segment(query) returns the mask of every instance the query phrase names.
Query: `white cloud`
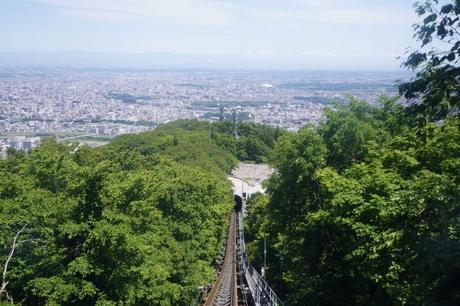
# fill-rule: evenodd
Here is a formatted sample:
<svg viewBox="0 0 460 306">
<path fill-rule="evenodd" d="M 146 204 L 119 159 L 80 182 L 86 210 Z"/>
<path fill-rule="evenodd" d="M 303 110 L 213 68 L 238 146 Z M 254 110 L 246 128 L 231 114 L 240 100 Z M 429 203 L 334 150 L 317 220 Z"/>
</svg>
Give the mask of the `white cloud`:
<svg viewBox="0 0 460 306">
<path fill-rule="evenodd" d="M 358 9 L 354 8 L 345 8 L 345 9 L 322 11 L 318 11 L 310 15 L 315 21 L 323 23 L 342 24 L 367 25 L 405 25 L 413 23 L 416 20 L 415 15 L 410 12 L 400 11 L 391 11 L 373 10 L 361 8 Z"/>
<path fill-rule="evenodd" d="M 144 19 L 149 19 L 169 23 L 187 24 L 208 25 L 223 25 L 229 23 L 233 16 L 230 8 L 226 3 L 202 0 L 142 0 L 41 0 L 34 0 L 35 2 L 53 6 L 62 10 L 66 14 L 81 18 L 105 21 L 109 20 L 116 21 L 124 21 Z"/>
<path fill-rule="evenodd" d="M 36 2 L 56 7 L 69 16 L 106 22 L 111 21 L 118 21 L 125 22 L 143 20 L 147 20 L 169 24 L 203 25 L 212 26 L 229 25 L 258 26 L 271 25 L 289 25 L 295 28 L 300 28 L 320 24 L 371 25 L 406 25 L 415 22 L 415 14 L 407 10 L 391 8 L 381 9 L 364 5 L 359 5 L 356 0 L 269 0 L 252 2 L 223 0 L 31 0 Z"/>
<path fill-rule="evenodd" d="M 78 18 L 92 21 L 95 20 L 103 22 L 127 22 L 133 20 L 135 16 L 115 11 L 100 11 L 89 9 L 70 8 L 66 8 L 62 10 L 65 15 Z"/>
<path fill-rule="evenodd" d="M 344 5 L 351 1 L 337 5 L 325 4 L 325 1 L 317 0 L 307 0 L 308 3 L 315 3 L 315 4 L 295 9 L 291 7 L 290 9 L 284 8 L 266 8 L 252 12 L 252 17 L 261 22 L 268 23 L 281 23 L 301 26 L 319 24 L 333 24 L 356 25 L 409 25 L 417 21 L 415 14 L 411 11 L 399 9 L 381 9 L 362 6 Z M 304 2 L 306 0 L 298 0 Z"/>
</svg>

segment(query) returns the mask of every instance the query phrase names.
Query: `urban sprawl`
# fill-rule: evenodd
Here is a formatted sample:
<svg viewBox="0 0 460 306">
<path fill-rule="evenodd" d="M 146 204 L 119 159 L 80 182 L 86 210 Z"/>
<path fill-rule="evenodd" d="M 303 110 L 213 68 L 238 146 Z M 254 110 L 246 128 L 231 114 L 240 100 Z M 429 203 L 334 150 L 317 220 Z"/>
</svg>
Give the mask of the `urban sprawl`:
<svg viewBox="0 0 460 306">
<path fill-rule="evenodd" d="M 156 71 L 49 69 L 28 68 L 0 69 L 0 146 L 3 157 L 8 147 L 27 151 L 39 144 L 42 137 L 53 135 L 62 140 L 72 139 L 94 143 L 100 143 L 121 134 L 142 132 L 153 129 L 160 124 L 180 119 L 219 120 L 220 107 L 224 109 L 225 118 L 230 118 L 232 111 L 236 111 L 238 119 L 275 126 L 290 130 L 296 130 L 308 123 L 316 124 L 322 118 L 323 110 L 334 101 L 342 102 L 348 99 L 349 95 L 374 103 L 380 95 L 396 95 L 395 82 L 405 76 L 399 73 L 384 72 L 308 72 L 194 71 Z"/>
</svg>

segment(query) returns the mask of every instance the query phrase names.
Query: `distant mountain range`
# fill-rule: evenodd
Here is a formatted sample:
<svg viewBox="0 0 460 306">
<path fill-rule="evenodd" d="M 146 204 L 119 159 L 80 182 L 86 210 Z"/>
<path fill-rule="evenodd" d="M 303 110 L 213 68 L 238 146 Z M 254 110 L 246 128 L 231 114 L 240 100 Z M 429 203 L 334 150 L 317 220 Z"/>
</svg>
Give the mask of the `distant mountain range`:
<svg viewBox="0 0 460 306">
<path fill-rule="evenodd" d="M 264 55 L 230 56 L 205 56 L 165 53 L 134 53 L 130 54 L 77 51 L 56 51 L 4 52 L 0 51 L 0 66 L 34 66 L 57 67 L 98 68 L 143 68 L 166 69 L 241 69 L 290 70 L 306 69 L 331 70 L 398 70 L 400 65 L 396 60 L 381 57 L 367 57 L 359 58 L 351 56 L 336 56 L 314 55 L 290 56 Z"/>
<path fill-rule="evenodd" d="M 71 51 L 67 52 L 63 51 L 55 52 L 0 52 L 0 65 L 39 66 L 64 67 L 84 67 L 107 68 L 173 68 L 209 68 L 214 67 L 217 63 L 210 58 L 186 55 L 180 55 L 167 53 L 131 54 L 104 53 Z"/>
</svg>

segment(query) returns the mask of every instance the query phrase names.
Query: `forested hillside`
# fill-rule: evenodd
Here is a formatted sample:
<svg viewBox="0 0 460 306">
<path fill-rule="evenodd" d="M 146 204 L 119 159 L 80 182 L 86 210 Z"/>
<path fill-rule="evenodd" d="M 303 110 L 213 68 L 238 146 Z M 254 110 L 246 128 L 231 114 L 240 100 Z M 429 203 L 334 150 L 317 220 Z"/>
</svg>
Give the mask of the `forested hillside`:
<svg viewBox="0 0 460 306">
<path fill-rule="evenodd" d="M 26 158 L 18 154 L 0 163 L 0 196 L 2 200 L 0 207 L 2 258 L 4 262 L 13 237 L 21 227 L 26 226 L 18 238 L 21 243 L 17 248 L 7 274 L 9 294 L 18 302 L 31 305 L 56 304 L 90 305 L 95 304 L 157 304 L 184 305 L 193 300 L 198 286 L 207 283 L 213 276 L 212 262 L 222 239 L 227 215 L 233 204 L 230 187 L 219 177 L 210 172 L 188 167 L 158 155 L 141 155 L 133 151 L 128 152 L 82 148 L 72 154 L 73 148 L 49 140 Z"/>
<path fill-rule="evenodd" d="M 6 302 L 6 292 L 17 303 L 28 305 L 62 304 L 83 305 L 189 305 L 196 296 L 198 287 L 211 282 L 214 276 L 214 261 L 222 242 L 228 214 L 233 206 L 233 195 L 226 175 L 235 165 L 238 157 L 250 147 L 245 140 L 234 141 L 230 123 L 216 123 L 210 127 L 208 123 L 195 121 L 181 121 L 161 126 L 152 132 L 118 137 L 108 145 L 96 149 L 60 143 L 50 139 L 27 155 L 10 150 L 8 160 L 0 160 L 0 239 L 2 267 L 7 262 L 15 235 L 18 239 L 4 281 L 6 290 L 0 297 Z M 256 134 L 258 147 L 251 151 L 251 157 L 265 159 L 280 130 L 251 124 L 240 124 L 242 139 L 252 139 Z"/>
<path fill-rule="evenodd" d="M 381 107 L 373 107 L 364 102 L 353 101 L 328 112 L 326 121 L 317 128 L 307 126 L 297 133 L 285 134 L 277 144 L 273 164 L 277 171 L 268 183 L 268 197 L 258 196 L 250 207 L 248 238 L 255 236 L 253 244 L 253 258 L 260 266 L 264 235 L 268 240 L 268 276 L 277 293 L 284 295 L 288 305 L 454 305 L 459 301 L 460 293 L 456 280 L 460 277 L 460 213 L 459 209 L 460 129 L 458 118 L 448 118 L 441 124 L 428 124 L 418 131 L 404 123 L 403 108 L 390 100 L 383 100 Z"/>
<path fill-rule="evenodd" d="M 235 164 L 236 159 L 260 162 L 267 162 L 272 156 L 274 143 L 285 132 L 278 128 L 247 122 L 238 122 L 237 126 L 238 138 L 234 140 L 233 133 L 233 125 L 231 121 L 216 122 L 212 123 L 194 120 L 180 120 L 167 124 L 161 125 L 153 131 L 134 136 L 130 135 L 123 135 L 115 139 L 109 146 L 117 151 L 130 151 L 134 149 L 139 153 L 145 155 L 156 153 L 164 154 L 171 157 L 175 160 L 193 167 L 200 167 L 211 171 L 222 170 L 228 172 Z"/>
</svg>

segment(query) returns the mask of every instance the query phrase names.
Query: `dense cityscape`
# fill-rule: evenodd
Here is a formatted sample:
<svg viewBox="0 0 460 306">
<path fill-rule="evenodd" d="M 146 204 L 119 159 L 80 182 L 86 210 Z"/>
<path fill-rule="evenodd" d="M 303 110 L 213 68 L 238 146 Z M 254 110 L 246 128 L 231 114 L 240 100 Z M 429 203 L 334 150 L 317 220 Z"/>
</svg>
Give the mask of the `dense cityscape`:
<svg viewBox="0 0 460 306">
<path fill-rule="evenodd" d="M 316 124 L 321 118 L 323 109 L 333 101 L 345 101 L 350 95 L 373 104 L 380 95 L 393 95 L 397 93 L 395 85 L 399 79 L 407 79 L 407 74 L 400 72 L 303 72 L 193 71 L 103 70 L 67 69 L 7 68 L 0 75 L 0 145 L 4 156 L 7 147 L 28 150 L 38 144 L 42 136 L 55 135 L 61 139 L 77 139 L 100 143 L 121 134 L 136 133 L 152 129 L 159 124 L 181 119 L 218 120 L 221 106 L 226 118 L 230 118 L 231 112 L 235 110 L 239 119 L 295 130 L 308 123 Z"/>
</svg>

